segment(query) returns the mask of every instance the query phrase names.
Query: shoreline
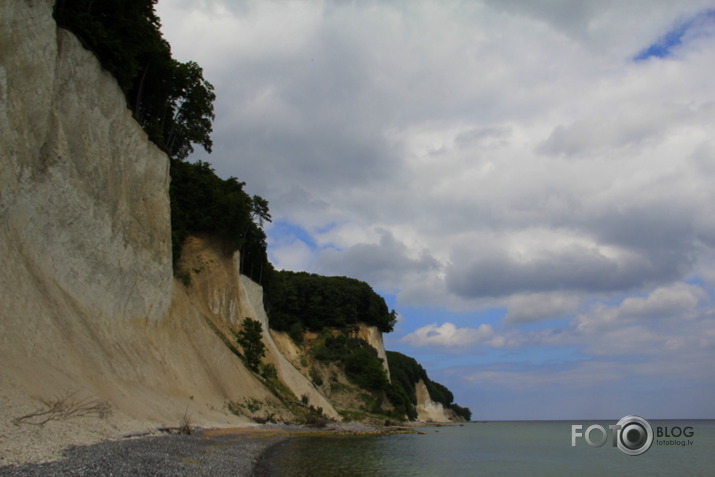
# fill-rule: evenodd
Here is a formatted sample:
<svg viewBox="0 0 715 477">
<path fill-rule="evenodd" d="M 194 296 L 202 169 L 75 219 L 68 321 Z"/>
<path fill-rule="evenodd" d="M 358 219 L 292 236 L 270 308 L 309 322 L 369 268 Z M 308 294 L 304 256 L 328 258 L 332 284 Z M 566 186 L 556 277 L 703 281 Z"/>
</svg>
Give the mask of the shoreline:
<svg viewBox="0 0 715 477">
<path fill-rule="evenodd" d="M 281 454 L 283 448 L 291 438 L 286 438 L 269 446 L 261 453 L 252 469 L 251 477 L 271 477 L 270 467 L 270 463 L 275 460 L 275 458 Z"/>
<path fill-rule="evenodd" d="M 260 462 L 265 460 L 279 444 L 296 437 L 323 436 L 386 435 L 400 433 L 419 433 L 410 426 L 376 427 L 357 423 L 334 423 L 324 428 L 319 428 L 285 424 L 268 424 L 257 426 L 196 429 L 189 435 L 167 433 L 128 437 L 103 441 L 95 444 L 69 446 L 62 451 L 62 456 L 58 459 L 46 462 L 13 464 L 0 466 L 0 476 L 41 476 L 108 475 L 137 477 L 141 476 L 206 475 L 262 475 Z"/>
<path fill-rule="evenodd" d="M 189 434 L 165 434 L 126 438 L 119 440 L 108 440 L 95 444 L 66 447 L 60 459 L 47 462 L 9 465 L 0 467 L 0 477 L 45 476 L 107 475 L 132 477 L 189 475 L 202 476 L 229 475 L 253 476 L 254 467 L 262 455 L 272 446 L 290 438 L 289 434 L 280 434 L 269 432 L 217 433 L 213 435 L 202 429 Z"/>
</svg>

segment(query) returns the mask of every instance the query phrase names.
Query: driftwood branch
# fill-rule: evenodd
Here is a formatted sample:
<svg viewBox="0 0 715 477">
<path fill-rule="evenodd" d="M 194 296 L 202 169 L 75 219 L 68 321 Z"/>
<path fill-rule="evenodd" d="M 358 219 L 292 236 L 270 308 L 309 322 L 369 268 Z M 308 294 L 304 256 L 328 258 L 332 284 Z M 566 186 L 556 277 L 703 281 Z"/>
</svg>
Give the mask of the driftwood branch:
<svg viewBox="0 0 715 477">
<path fill-rule="evenodd" d="M 97 416 L 95 417 L 105 418 L 112 414 L 112 406 L 106 401 L 98 399 L 85 399 L 79 400 L 75 399 L 75 393 L 70 393 L 51 400 L 41 400 L 44 407 L 23 416 L 13 419 L 13 423 L 17 426 L 24 424 L 43 426 L 51 421 L 60 421 L 78 417 Z"/>
</svg>

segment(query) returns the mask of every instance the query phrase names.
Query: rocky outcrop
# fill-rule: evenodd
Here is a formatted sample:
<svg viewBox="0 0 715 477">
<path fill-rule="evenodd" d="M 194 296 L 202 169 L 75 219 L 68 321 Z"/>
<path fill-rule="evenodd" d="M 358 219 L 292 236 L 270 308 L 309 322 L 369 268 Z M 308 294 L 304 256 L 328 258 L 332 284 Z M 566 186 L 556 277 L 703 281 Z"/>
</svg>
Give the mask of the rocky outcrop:
<svg viewBox="0 0 715 477">
<path fill-rule="evenodd" d="M 357 332 L 357 338 L 362 339 L 372 346 L 377 352 L 378 356 L 382 361 L 386 374 L 389 380 L 390 374 L 382 333 L 376 326 L 369 326 L 362 323 L 358 325 Z"/>
<path fill-rule="evenodd" d="M 420 379 L 415 386 L 417 400 L 416 409 L 418 415 L 417 420 L 423 422 L 450 422 L 454 420 L 454 417 L 450 411 L 445 409 L 441 403 L 432 400 L 426 385 L 422 379 Z"/>
</svg>

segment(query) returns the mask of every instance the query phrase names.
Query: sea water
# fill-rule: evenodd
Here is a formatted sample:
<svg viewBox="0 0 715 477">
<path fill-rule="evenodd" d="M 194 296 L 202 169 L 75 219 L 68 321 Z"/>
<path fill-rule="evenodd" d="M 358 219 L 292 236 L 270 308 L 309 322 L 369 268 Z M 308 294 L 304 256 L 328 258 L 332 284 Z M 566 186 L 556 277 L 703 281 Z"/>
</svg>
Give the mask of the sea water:
<svg viewBox="0 0 715 477">
<path fill-rule="evenodd" d="M 592 447 L 582 438 L 572 439 L 572 425 L 581 425 L 580 433 L 597 423 L 607 432 L 616 421 L 531 421 L 477 422 L 439 427 L 416 428 L 421 434 L 401 434 L 382 436 L 355 436 L 301 437 L 290 439 L 274 447 L 261 463 L 262 474 L 273 476 L 309 477 L 396 476 L 508 476 L 519 475 L 542 476 L 611 476 L 634 475 L 665 476 L 715 476 L 715 420 L 666 421 L 650 420 L 654 435 L 653 445 L 644 453 L 637 456 L 627 455 L 614 446 L 609 433 L 607 443 L 599 447 Z M 597 428 L 590 433 L 591 441 L 597 444 L 603 434 Z M 662 435 L 656 438 L 655 433 L 660 426 Z"/>
</svg>

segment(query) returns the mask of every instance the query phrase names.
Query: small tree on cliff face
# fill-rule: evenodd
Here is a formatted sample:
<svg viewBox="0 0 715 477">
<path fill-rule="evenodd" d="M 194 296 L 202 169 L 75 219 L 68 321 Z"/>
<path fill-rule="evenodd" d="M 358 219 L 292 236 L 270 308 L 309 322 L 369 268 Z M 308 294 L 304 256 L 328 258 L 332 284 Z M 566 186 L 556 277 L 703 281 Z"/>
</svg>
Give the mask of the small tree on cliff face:
<svg viewBox="0 0 715 477">
<path fill-rule="evenodd" d="M 243 327 L 236 335 L 237 343 L 241 348 L 243 352 L 243 358 L 246 365 L 252 372 L 258 372 L 261 359 L 266 355 L 265 346 L 262 340 L 262 326 L 260 322 L 247 317 L 243 323 Z"/>
</svg>

